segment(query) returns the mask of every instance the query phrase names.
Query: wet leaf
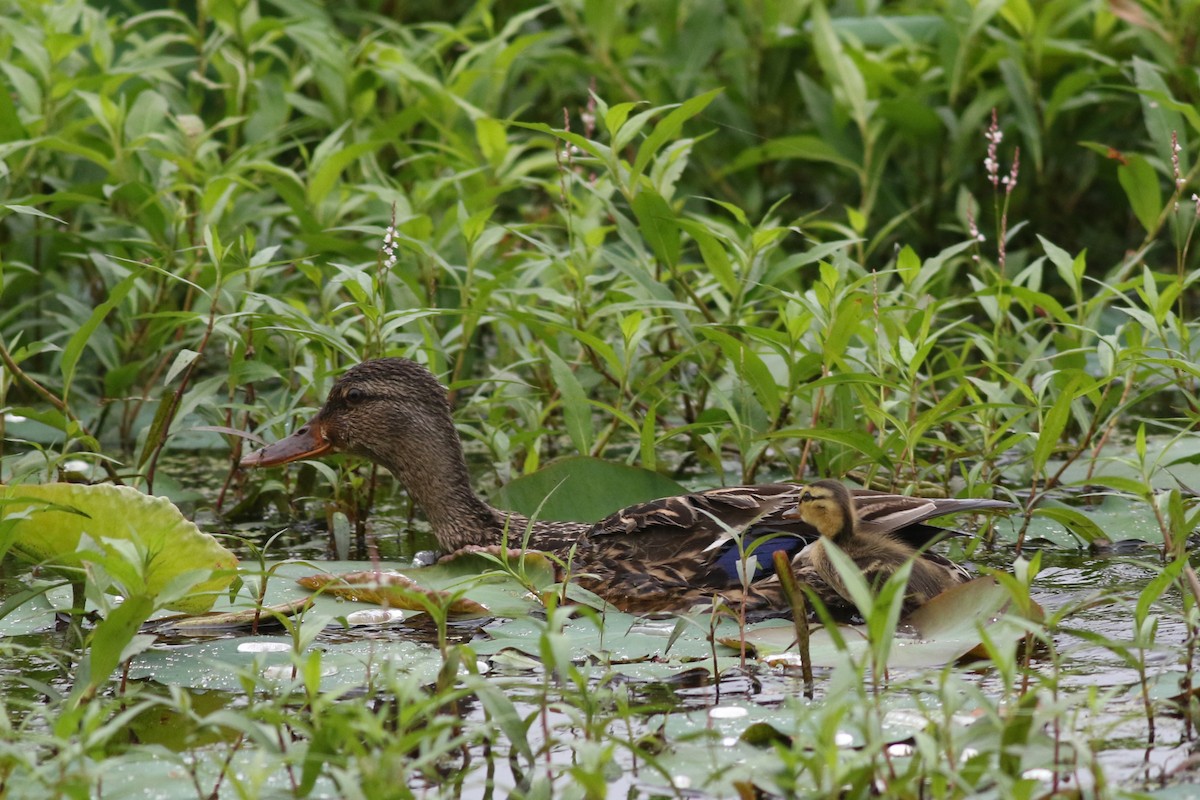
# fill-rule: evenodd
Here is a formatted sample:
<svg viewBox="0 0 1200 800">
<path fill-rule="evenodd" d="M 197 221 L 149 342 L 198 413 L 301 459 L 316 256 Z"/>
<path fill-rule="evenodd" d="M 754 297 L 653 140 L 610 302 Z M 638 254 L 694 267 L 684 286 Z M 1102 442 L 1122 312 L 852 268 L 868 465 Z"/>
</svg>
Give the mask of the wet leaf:
<svg viewBox="0 0 1200 800">
<path fill-rule="evenodd" d="M 954 662 L 981 644 L 977 626 L 994 624 L 1008 602 L 1008 594 L 993 578 L 983 577 L 952 588 L 934 598 L 901 622 L 889 653 L 888 666 L 898 668 L 918 668 L 935 667 Z M 745 639 L 767 663 L 800 664 L 794 653 L 786 653 L 795 643 L 795 632 L 791 621 L 773 620 L 747 627 Z M 810 649 L 813 666 L 825 668 L 833 667 L 845 661 L 845 653 L 839 649 L 828 631 L 818 627 L 810 633 Z M 857 658 L 867 651 L 867 634 L 864 626 L 839 626 L 839 630 L 846 643 L 846 652 Z M 727 635 L 720 638 L 721 644 L 737 648 L 739 641 L 736 636 Z"/>
<path fill-rule="evenodd" d="M 322 574 L 299 578 L 298 583 L 309 590 L 322 592 L 353 601 L 372 603 L 386 607 L 420 611 L 428 611 L 431 606 L 445 608 L 447 613 L 453 616 L 487 616 L 491 613 L 485 606 L 467 598 L 445 591 L 423 587 L 416 581 L 404 575 L 390 572 L 363 571 L 338 575 Z"/>
<path fill-rule="evenodd" d="M 261 608 L 250 607 L 226 612 L 211 612 L 199 615 L 186 615 L 156 619 L 152 624 L 152 630 L 156 633 L 178 633 L 227 630 L 265 626 L 277 623 L 280 617 L 292 617 L 308 609 L 312 604 L 312 597 L 305 597 L 274 605 Z"/>
<path fill-rule="evenodd" d="M 265 682 L 285 685 L 293 680 L 292 670 L 298 663 L 292 638 L 259 636 L 214 640 L 192 645 L 164 647 L 141 653 L 132 662 L 128 677 L 138 680 L 153 680 L 162 684 L 212 690 L 239 691 L 243 689 L 241 674 L 250 674 Z M 422 683 L 431 683 L 437 676 L 442 660 L 434 648 L 413 642 L 367 639 L 343 644 L 321 643 L 320 686 L 323 692 L 368 685 L 385 665 L 400 673 L 412 676 Z M 306 658 L 310 652 L 298 657 Z"/>
<path fill-rule="evenodd" d="M 524 616 L 541 603 L 530 591 L 548 588 L 555 580 L 553 564 L 542 553 L 526 552 L 518 556 L 480 552 L 462 552 L 427 567 L 392 569 L 380 564 L 380 569 L 339 573 L 335 569 L 325 573 L 298 577 L 296 582 L 307 589 L 349 600 L 427 613 L 431 606 L 446 607 L 452 616 L 488 616 L 509 617 Z M 344 565 L 355 562 L 339 562 Z"/>
</svg>

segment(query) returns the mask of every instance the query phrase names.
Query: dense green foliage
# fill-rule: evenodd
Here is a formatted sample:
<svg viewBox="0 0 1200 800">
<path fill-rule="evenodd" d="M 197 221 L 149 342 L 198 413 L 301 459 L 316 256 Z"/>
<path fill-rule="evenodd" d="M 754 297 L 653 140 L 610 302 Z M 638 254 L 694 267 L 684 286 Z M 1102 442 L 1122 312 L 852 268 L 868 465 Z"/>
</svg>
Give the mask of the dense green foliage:
<svg viewBox="0 0 1200 800">
<path fill-rule="evenodd" d="M 1044 501 L 1047 492 L 1085 484 L 1145 505 L 1173 565 L 1137 605 L 1136 641 L 1120 651 L 1142 670 L 1156 631 L 1150 606 L 1187 576 L 1183 554 L 1195 515 L 1167 467 L 1197 422 L 1196 225 L 1200 212 L 1200 2 L 1141 2 L 578 0 L 415 3 L 230 0 L 178 3 L 0 0 L 0 482 L 42 482 L 69 471 L 175 493 L 191 474 L 162 475 L 162 454 L 219 448 L 239 499 L 261 490 L 234 468 L 243 430 L 278 435 L 320 399 L 340 369 L 369 355 L 407 355 L 430 365 L 449 385 L 483 485 L 503 483 L 563 454 L 593 454 L 708 484 L 779 477 L 850 476 L 882 487 L 1010 496 L 1087 542 L 1108 535 L 1083 511 Z M 436 774 L 435 764 L 463 742 L 442 710 L 470 694 L 451 680 L 461 656 L 453 650 L 434 693 L 385 675 L 398 707 L 347 710 L 311 688 L 298 736 L 320 757 L 338 732 L 363 751 L 290 763 L 297 795 L 340 770 Z M 603 796 L 604 711 L 628 711 L 621 691 L 590 703 L 589 681 L 560 662 L 557 689 L 573 698 L 567 713 L 596 748 L 575 753 L 581 792 Z M 797 776 L 867 794 L 887 762 L 880 739 L 842 768 L 794 747 L 772 790 L 797 793 Z M 1032 736 L 1062 708 L 1015 702 L 1032 679 L 994 650 L 1011 713 L 995 711 L 989 753 Z M 963 796 L 1025 780 L 1005 754 L 963 774 L 913 761 L 931 796 Z M 531 769 L 540 752 L 502 694 L 474 675 L 467 683 Z M 65 712 L 52 726 L 92 756 L 106 748 L 105 706 Z M 221 721 L 264 748 L 290 711 L 279 701 Z M 330 470 L 319 487 L 268 485 L 270 497 L 333 493 L 357 508 L 370 493 Z M 57 789 L 86 795 L 96 778 L 64 768 Z M 831 726 L 860 698 L 850 693 L 812 726 Z M 1031 635 L 1052 649 L 1066 610 Z M 1119 437 L 1132 442 L 1119 473 L 1104 446 Z M 1183 602 L 1189 641 L 1194 643 L 1195 607 Z M 1027 573 L 1008 588 L 1028 600 Z M 366 780 L 395 788 L 391 773 Z M 948 672 L 940 691 L 965 681 Z M 928 753 L 952 747 L 933 736 Z"/>
<path fill-rule="evenodd" d="M 151 478 L 168 433 L 189 417 L 236 427 L 279 421 L 304 387 L 315 401 L 338 366 L 375 353 L 413 354 L 481 402 L 465 412 L 505 478 L 566 449 L 678 464 L 680 447 L 723 475 L 726 454 L 747 481 L 767 462 L 790 474 L 836 473 L 881 462 L 896 481 L 992 478 L 996 462 L 1018 460 L 1017 486 L 1039 479 L 1058 446 L 1086 448 L 1145 395 L 1169 383 L 1192 408 L 1191 338 L 1186 328 L 1195 208 L 1188 200 L 1198 126 L 1191 7 L 989 4 L 846 9 L 807 3 L 559 3 L 519 10 L 483 2 L 438 12 L 445 22 L 389 19 L 389 8 L 220 2 L 193 9 L 104 11 L 82 3 L 12 4 L 5 24 L 4 195 L 1 337 L 11 356 L 0 397 L 67 433 L 65 443 L 121 459 L 118 472 Z M 1003 131 L 995 177 L 1006 176 L 1021 147 L 1017 190 L 989 180 L 985 133 L 993 107 Z M 815 428 L 827 442 L 811 451 L 790 446 Z M 395 264 L 380 251 L 395 210 Z M 254 394 L 282 376 L 290 399 Z"/>
</svg>

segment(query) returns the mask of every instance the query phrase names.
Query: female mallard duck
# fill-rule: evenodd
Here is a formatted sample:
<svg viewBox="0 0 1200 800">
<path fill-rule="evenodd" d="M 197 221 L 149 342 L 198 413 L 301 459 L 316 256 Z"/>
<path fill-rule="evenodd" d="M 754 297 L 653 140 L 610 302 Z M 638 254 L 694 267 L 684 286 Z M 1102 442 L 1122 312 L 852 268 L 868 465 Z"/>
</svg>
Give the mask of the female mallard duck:
<svg viewBox="0 0 1200 800">
<path fill-rule="evenodd" d="M 527 549 L 548 551 L 568 559 L 581 584 L 625 611 L 680 611 L 718 596 L 733 604 L 745 602 L 751 614 L 786 613 L 788 608 L 772 566 L 773 551 L 784 550 L 793 558 L 819 534 L 809 522 L 785 516 L 796 508 L 802 487 L 788 483 L 726 488 L 662 499 L 625 508 L 596 523 L 537 521 L 487 505 L 473 490 L 445 390 L 427 369 L 404 358 L 383 358 L 359 363 L 336 381 L 321 411 L 291 435 L 241 459 L 242 466 L 266 467 L 338 451 L 362 456 L 390 470 L 425 512 L 440 546 L 447 551 L 522 543 Z M 850 501 L 862 526 L 872 526 L 921 547 L 941 530 L 923 523 L 936 516 L 977 510 L 1011 508 L 1011 504 L 989 500 L 922 499 L 857 490 Z M 740 560 L 736 532 L 747 546 L 762 536 L 777 535 L 755 549 L 756 563 L 746 592 L 737 567 Z M 837 595 L 828 592 L 831 602 L 841 602 Z"/>
<path fill-rule="evenodd" d="M 921 553 L 912 545 L 884 531 L 867 531 L 859 521 L 856 502 L 850 490 L 839 481 L 821 479 L 800 490 L 797 508 L 788 516 L 795 516 L 811 525 L 822 537 L 806 553 L 810 565 L 822 581 L 845 600 L 853 602 L 842 578 L 828 557 L 824 545 L 826 540 L 833 542 L 855 563 L 873 589 L 877 589 L 908 562 L 912 562 L 903 605 L 904 613 L 909 613 L 943 591 L 973 577 L 964 568 L 935 554 Z"/>
</svg>

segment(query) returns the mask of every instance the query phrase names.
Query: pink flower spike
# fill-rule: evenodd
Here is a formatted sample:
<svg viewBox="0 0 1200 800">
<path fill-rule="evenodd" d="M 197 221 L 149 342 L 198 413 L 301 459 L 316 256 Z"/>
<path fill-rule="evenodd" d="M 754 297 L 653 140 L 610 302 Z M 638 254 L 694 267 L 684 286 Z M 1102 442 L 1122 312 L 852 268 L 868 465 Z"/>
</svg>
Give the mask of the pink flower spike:
<svg viewBox="0 0 1200 800">
<path fill-rule="evenodd" d="M 984 164 L 987 175 L 994 188 L 998 188 L 1000 180 L 999 175 L 999 164 L 997 155 L 998 145 L 1003 137 L 998 125 L 997 110 L 993 106 L 991 123 L 985 134 L 985 138 L 988 142 L 987 155 Z"/>
<path fill-rule="evenodd" d="M 1014 149 L 1013 162 L 1009 174 L 1005 179 L 1006 187 L 1006 194 L 1010 194 L 1017 184 L 1019 169 L 1019 163 L 1020 147 Z"/>
</svg>

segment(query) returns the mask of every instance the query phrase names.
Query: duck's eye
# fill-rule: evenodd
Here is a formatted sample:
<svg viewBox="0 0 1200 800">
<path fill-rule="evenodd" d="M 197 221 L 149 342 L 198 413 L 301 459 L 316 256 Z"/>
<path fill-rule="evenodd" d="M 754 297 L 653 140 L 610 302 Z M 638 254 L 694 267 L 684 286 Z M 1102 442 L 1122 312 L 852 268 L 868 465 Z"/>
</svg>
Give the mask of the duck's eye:
<svg viewBox="0 0 1200 800">
<path fill-rule="evenodd" d="M 346 391 L 345 397 L 346 401 L 351 404 L 357 404 L 366 398 L 366 394 L 364 390 L 358 387 L 352 387 Z"/>
<path fill-rule="evenodd" d="M 804 503 L 810 502 L 814 500 L 813 495 L 807 491 L 804 491 L 799 498 L 799 502 Z"/>
</svg>

